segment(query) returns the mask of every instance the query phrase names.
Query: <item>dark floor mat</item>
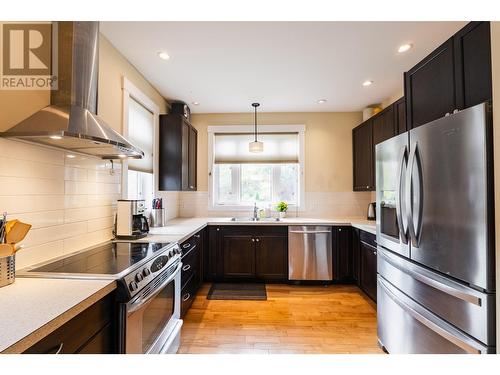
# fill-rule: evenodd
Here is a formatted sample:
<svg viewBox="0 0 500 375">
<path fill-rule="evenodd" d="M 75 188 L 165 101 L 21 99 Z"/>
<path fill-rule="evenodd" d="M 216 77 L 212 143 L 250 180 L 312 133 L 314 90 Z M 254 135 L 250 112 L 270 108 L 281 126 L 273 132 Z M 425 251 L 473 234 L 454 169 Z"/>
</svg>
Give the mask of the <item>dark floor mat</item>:
<svg viewBox="0 0 500 375">
<path fill-rule="evenodd" d="M 212 300 L 267 300 L 267 296 L 265 284 L 234 283 L 213 283 L 207 295 L 207 299 Z"/>
</svg>

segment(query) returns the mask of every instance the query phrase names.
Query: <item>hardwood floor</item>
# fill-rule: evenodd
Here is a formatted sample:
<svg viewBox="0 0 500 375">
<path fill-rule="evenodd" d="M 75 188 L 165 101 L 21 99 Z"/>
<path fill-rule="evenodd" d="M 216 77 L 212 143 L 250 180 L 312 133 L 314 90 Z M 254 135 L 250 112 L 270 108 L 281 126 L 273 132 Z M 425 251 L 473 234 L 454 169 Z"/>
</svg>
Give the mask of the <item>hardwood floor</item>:
<svg viewBox="0 0 500 375">
<path fill-rule="evenodd" d="M 268 301 L 239 301 L 209 300 L 205 299 L 211 284 L 204 284 L 200 290 L 184 319 L 179 353 L 224 353 L 267 354 L 290 353 L 301 354 L 332 353 L 383 353 L 377 344 L 376 323 L 376 305 L 355 286 L 346 285 L 312 286 L 301 286 L 266 284 Z"/>
</svg>

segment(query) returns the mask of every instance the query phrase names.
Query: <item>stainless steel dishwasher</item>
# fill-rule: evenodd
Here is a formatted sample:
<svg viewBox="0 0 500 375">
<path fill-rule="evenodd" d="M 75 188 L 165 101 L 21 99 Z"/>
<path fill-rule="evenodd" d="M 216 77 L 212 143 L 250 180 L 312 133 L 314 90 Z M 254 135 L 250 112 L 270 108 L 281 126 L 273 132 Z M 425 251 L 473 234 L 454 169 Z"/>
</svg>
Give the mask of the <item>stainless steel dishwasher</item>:
<svg viewBox="0 0 500 375">
<path fill-rule="evenodd" d="M 289 248 L 288 254 L 289 264 L 289 280 L 307 280 L 330 281 L 333 279 L 332 250 L 332 226 L 316 226 L 308 225 L 306 226 L 289 226 L 288 238 Z"/>
</svg>

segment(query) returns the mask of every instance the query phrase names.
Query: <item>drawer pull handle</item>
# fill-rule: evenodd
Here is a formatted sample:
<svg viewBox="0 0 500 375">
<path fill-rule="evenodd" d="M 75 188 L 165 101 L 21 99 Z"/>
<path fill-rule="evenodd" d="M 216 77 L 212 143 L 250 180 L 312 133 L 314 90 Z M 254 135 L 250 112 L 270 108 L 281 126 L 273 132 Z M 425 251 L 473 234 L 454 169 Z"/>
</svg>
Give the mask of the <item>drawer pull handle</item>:
<svg viewBox="0 0 500 375">
<path fill-rule="evenodd" d="M 183 302 L 184 302 L 190 299 L 191 296 L 190 293 L 186 293 L 183 297 Z"/>
<path fill-rule="evenodd" d="M 199 234 L 195 234 L 194 237 L 196 238 L 200 238 L 200 235 Z"/>
<path fill-rule="evenodd" d="M 250 240 L 253 242 L 255 242 L 255 239 L 253 238 Z"/>
<path fill-rule="evenodd" d="M 190 269 L 191 267 L 191 265 L 187 264 L 182 267 L 182 271 L 186 271 Z"/>
<path fill-rule="evenodd" d="M 190 247 L 192 245 L 189 243 L 185 243 L 187 244 L 183 244 L 182 247 L 183 248 L 185 249 Z"/>
<path fill-rule="evenodd" d="M 63 342 L 61 342 L 57 350 L 54 354 L 60 354 L 62 352 L 63 346 Z"/>
</svg>

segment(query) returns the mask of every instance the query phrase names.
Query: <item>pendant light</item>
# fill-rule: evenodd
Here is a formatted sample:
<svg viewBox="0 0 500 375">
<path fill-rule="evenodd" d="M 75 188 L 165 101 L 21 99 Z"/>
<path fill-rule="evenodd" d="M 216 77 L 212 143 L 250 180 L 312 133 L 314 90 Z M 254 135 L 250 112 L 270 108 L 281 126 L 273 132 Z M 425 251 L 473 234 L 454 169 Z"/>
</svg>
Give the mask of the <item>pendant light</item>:
<svg viewBox="0 0 500 375">
<path fill-rule="evenodd" d="M 261 105 L 258 103 L 252 103 L 253 108 L 254 106 L 255 116 L 255 124 L 254 137 L 255 135 L 254 141 L 249 143 L 249 151 L 253 153 L 258 153 L 263 152 L 264 148 L 264 146 L 263 142 L 258 141 L 257 138 L 257 108 Z"/>
</svg>

